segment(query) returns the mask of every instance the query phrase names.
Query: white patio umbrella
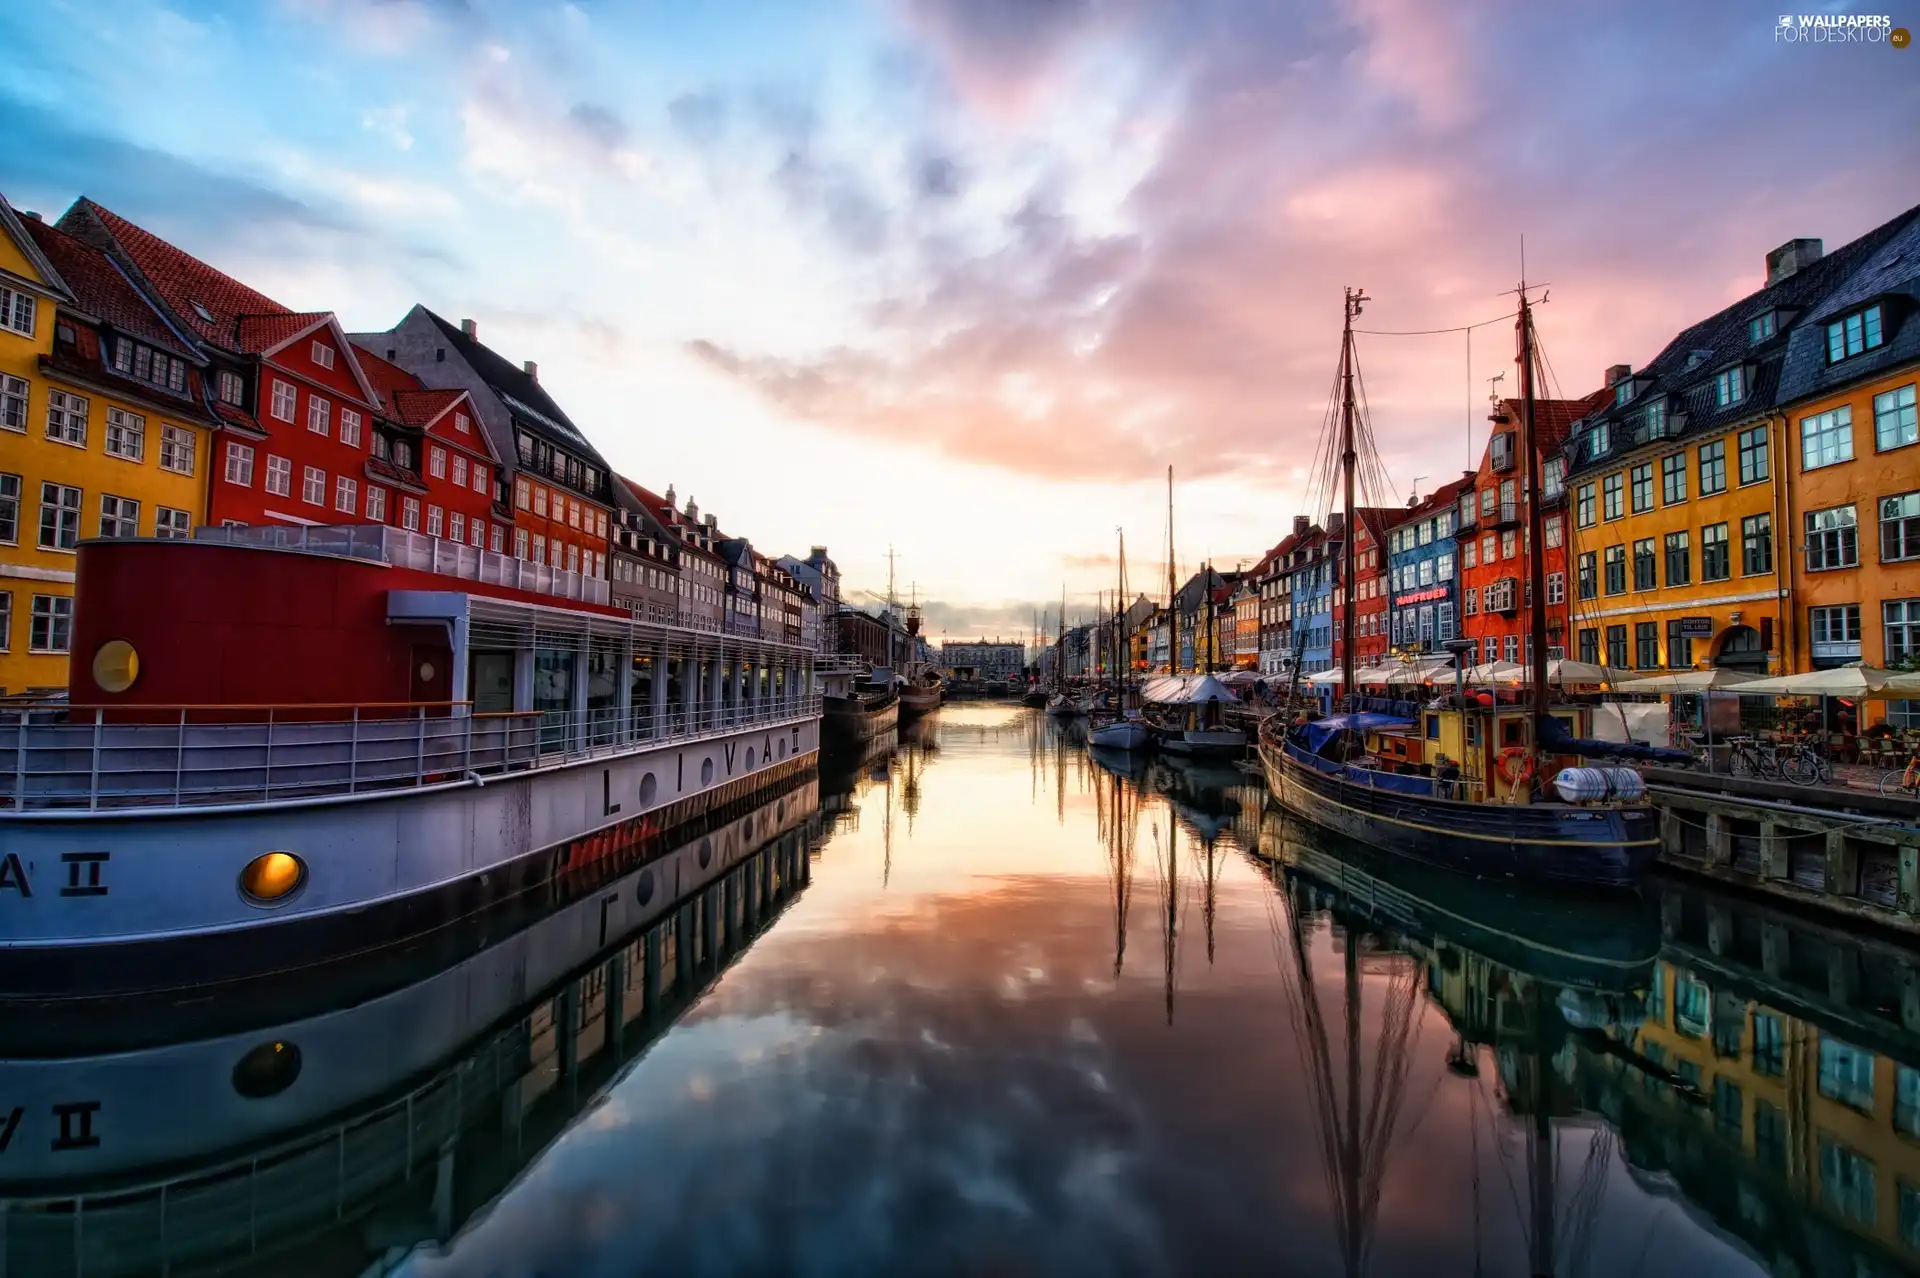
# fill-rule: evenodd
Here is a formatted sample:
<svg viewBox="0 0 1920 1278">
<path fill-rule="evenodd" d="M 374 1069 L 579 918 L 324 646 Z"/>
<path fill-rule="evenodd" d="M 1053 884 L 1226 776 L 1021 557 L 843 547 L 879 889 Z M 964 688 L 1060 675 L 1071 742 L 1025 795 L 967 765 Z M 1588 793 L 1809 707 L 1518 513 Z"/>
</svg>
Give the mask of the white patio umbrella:
<svg viewBox="0 0 1920 1278">
<path fill-rule="evenodd" d="M 1557 659 L 1548 662 L 1547 677 L 1549 685 L 1598 685 L 1610 682 L 1612 672 L 1605 667 L 1572 659 Z M 1531 683 L 1531 668 L 1522 668 L 1518 677 L 1523 686 Z"/>
<path fill-rule="evenodd" d="M 1323 686 L 1338 685 L 1342 680 L 1342 672 L 1339 667 L 1334 667 L 1305 677 L 1304 682 L 1312 685 Z"/>
<path fill-rule="evenodd" d="M 1759 679 L 1740 685 L 1742 694 L 1817 696 L 1851 698 L 1873 698 L 1881 696 L 1889 683 L 1902 677 L 1893 671 L 1862 665 L 1851 665 Z M 1896 686 L 1895 695 L 1905 695 Z"/>
<path fill-rule="evenodd" d="M 1738 688 L 1743 693 L 1761 680 L 1759 676 L 1730 669 L 1714 667 L 1656 675 L 1614 683 L 1611 689 L 1616 693 L 1656 693 L 1675 694 L 1698 693 L 1709 696 L 1712 692 Z M 1712 717 L 1709 709 L 1703 708 L 1710 771 L 1714 744 Z"/>
<path fill-rule="evenodd" d="M 1501 660 L 1473 666 L 1465 670 L 1465 681 L 1469 684 L 1478 684 L 1482 685 L 1494 682 L 1517 682 L 1526 677 L 1526 670 L 1518 664 Z"/>
</svg>

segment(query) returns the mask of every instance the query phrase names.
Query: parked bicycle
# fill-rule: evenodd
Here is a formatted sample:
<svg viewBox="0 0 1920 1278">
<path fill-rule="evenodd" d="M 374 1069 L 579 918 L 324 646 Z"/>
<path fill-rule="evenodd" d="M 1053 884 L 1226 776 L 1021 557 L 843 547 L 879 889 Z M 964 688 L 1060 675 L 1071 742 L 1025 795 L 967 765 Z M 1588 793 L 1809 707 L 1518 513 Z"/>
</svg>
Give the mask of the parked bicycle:
<svg viewBox="0 0 1920 1278">
<path fill-rule="evenodd" d="M 1884 774 L 1879 783 L 1880 794 L 1889 797 L 1904 797 L 1920 799 L 1920 754 L 1916 754 L 1901 771 L 1890 771 Z"/>
<path fill-rule="evenodd" d="M 1729 771 L 1733 776 L 1755 777 L 1767 779 L 1778 779 L 1782 773 L 1773 749 L 1758 742 L 1753 736 L 1736 736 L 1727 738 L 1729 757 Z"/>
<path fill-rule="evenodd" d="M 1797 741 L 1787 748 L 1784 759 L 1775 754 L 1782 774 L 1790 782 L 1802 785 L 1830 784 L 1834 778 L 1831 765 L 1822 752 L 1805 741 Z"/>
</svg>

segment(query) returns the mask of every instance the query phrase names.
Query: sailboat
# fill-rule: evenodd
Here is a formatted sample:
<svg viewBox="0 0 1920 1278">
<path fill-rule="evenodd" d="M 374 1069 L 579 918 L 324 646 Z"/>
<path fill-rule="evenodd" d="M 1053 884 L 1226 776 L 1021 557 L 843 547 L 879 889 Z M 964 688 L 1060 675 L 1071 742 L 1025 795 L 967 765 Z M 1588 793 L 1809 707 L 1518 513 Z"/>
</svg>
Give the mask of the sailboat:
<svg viewBox="0 0 1920 1278">
<path fill-rule="evenodd" d="M 1248 733 L 1225 722 L 1224 708 L 1240 700 L 1231 690 L 1208 673 L 1181 676 L 1179 653 L 1179 607 L 1173 531 L 1173 468 L 1168 466 L 1168 582 L 1169 676 L 1150 681 L 1142 691 L 1143 717 L 1156 747 L 1165 752 L 1184 755 L 1240 757 L 1249 745 Z M 1213 573 L 1209 564 L 1198 579 L 1211 600 Z M 1195 665 L 1212 664 L 1207 656 L 1202 656 L 1203 642 L 1195 633 Z"/>
<path fill-rule="evenodd" d="M 1046 703 L 1047 714 L 1057 717 L 1078 717 L 1085 714 L 1087 708 L 1081 700 L 1070 693 L 1065 681 L 1066 630 L 1065 619 L 1065 594 L 1063 589 L 1061 607 L 1055 645 L 1054 688 Z"/>
<path fill-rule="evenodd" d="M 1123 622 L 1126 587 L 1124 531 L 1119 534 L 1118 586 L 1109 634 L 1110 707 L 1105 710 L 1094 712 L 1089 732 L 1089 745 L 1096 747 L 1126 751 L 1145 749 L 1149 741 L 1149 731 L 1138 713 L 1128 707 L 1131 680 L 1125 670 Z"/>
<path fill-rule="evenodd" d="M 942 704 L 944 693 L 942 680 L 932 664 L 917 660 L 909 660 L 904 671 L 905 681 L 900 688 L 900 714 L 905 715 L 925 714 Z M 916 644 L 922 629 L 923 617 L 917 602 L 917 587 L 914 587 L 906 617 L 906 627 L 912 644 Z"/>
<path fill-rule="evenodd" d="M 1344 713 L 1293 725 L 1271 716 L 1260 728 L 1259 754 L 1269 786 L 1285 809 L 1366 844 L 1466 873 L 1576 889 L 1637 889 L 1659 847 L 1658 824 L 1639 772 L 1624 766 L 1580 767 L 1581 756 L 1681 761 L 1683 752 L 1591 740 L 1591 708 L 1579 705 L 1551 705 L 1545 609 L 1531 604 L 1531 703 L 1483 707 L 1450 697 L 1419 710 L 1400 702 L 1371 703 L 1351 697 Z M 1372 446 L 1356 408 L 1353 322 L 1367 298 L 1359 290 L 1347 289 L 1339 383 L 1338 448 L 1345 529 L 1354 529 L 1356 450 Z M 1530 545 L 1544 547 L 1540 450 L 1534 429 L 1535 339 L 1530 302 L 1522 284 L 1517 325 L 1522 394 L 1521 450 Z M 1356 687 L 1355 607 L 1340 609 L 1343 688 Z M 1545 601 L 1544 555 L 1528 555 L 1532 601 Z M 1356 538 L 1346 535 L 1338 583 L 1355 581 Z M 1384 761 L 1383 738 L 1398 741 L 1409 762 Z"/>
</svg>

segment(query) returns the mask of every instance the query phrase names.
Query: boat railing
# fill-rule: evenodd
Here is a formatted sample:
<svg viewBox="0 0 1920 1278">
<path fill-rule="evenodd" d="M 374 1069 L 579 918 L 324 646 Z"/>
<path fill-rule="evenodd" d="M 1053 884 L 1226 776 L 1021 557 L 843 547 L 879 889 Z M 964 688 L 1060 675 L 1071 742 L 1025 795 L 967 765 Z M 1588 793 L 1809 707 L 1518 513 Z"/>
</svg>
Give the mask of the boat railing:
<svg viewBox="0 0 1920 1278">
<path fill-rule="evenodd" d="M 478 779 L 714 737 L 754 728 L 784 726 L 820 716 L 820 696 L 797 693 L 694 707 L 679 705 L 473 712 L 470 702 L 444 702 L 277 706 L 210 705 L 83 707 L 61 705 L 0 711 L 0 812 L 144 809 L 262 804 L 390 791 Z"/>
</svg>

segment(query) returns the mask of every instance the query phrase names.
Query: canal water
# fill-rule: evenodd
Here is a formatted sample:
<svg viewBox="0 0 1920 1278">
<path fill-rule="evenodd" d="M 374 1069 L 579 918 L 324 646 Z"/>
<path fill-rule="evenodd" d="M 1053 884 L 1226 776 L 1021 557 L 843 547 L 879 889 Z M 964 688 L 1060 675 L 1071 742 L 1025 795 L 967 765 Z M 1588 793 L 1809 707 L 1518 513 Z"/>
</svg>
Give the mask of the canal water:
<svg viewBox="0 0 1920 1278">
<path fill-rule="evenodd" d="M 1584 908 L 1508 894 L 1330 843 L 1271 811 L 1257 778 L 1233 766 L 1095 759 L 1068 728 L 1019 707 L 964 702 L 691 830 L 672 833 L 529 912 L 335 984 L 290 984 L 283 996 L 140 1011 L 68 1050 L 56 1017 L 28 1052 L 0 1042 L 0 1273 L 507 1276 L 866 1274 L 1879 1275 L 1912 1272 L 1920 1256 L 1920 964 L 1906 952 L 1674 881 L 1635 904 Z"/>
</svg>

